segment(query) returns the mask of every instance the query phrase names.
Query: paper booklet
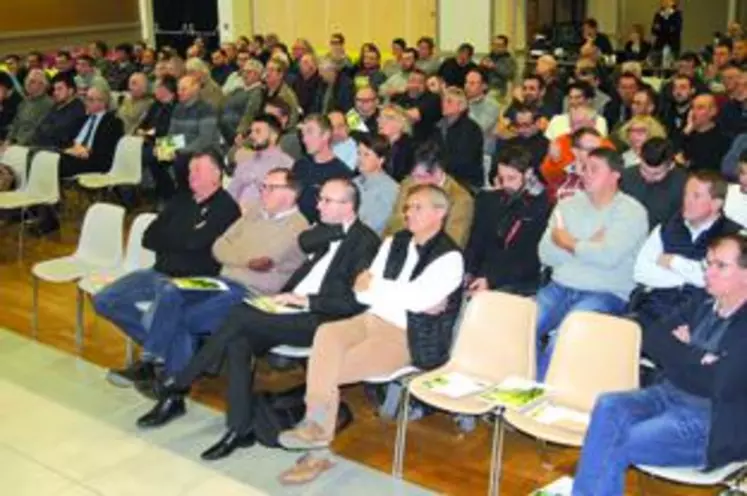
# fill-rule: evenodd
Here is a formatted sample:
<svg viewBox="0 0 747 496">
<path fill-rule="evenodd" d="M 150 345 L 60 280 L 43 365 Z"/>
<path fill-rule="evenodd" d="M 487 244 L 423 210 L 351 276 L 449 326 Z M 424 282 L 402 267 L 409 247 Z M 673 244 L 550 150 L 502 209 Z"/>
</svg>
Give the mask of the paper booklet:
<svg viewBox="0 0 747 496">
<path fill-rule="evenodd" d="M 576 427 L 584 427 L 588 425 L 590 421 L 590 414 L 562 406 L 553 404 L 549 400 L 535 405 L 527 411 L 527 414 L 536 421 L 543 424 L 554 425 L 571 428 Z"/>
<path fill-rule="evenodd" d="M 432 391 L 453 398 L 459 398 L 471 395 L 483 391 L 493 385 L 489 382 L 474 378 L 458 372 L 450 372 L 438 376 L 424 382 L 423 385 Z"/>
<path fill-rule="evenodd" d="M 572 492 L 573 480 L 570 476 L 564 476 L 551 483 L 531 493 L 531 496 L 571 496 Z"/>
<path fill-rule="evenodd" d="M 541 383 L 516 376 L 509 376 L 499 384 L 488 389 L 479 395 L 480 399 L 497 407 L 504 407 L 511 410 L 524 411 L 531 408 L 547 396 L 547 389 L 545 385 Z"/>
<path fill-rule="evenodd" d="M 309 311 L 306 309 L 286 306 L 276 303 L 271 297 L 265 296 L 257 296 L 251 297 L 244 298 L 243 302 L 267 313 L 278 314 L 294 314 Z"/>
<path fill-rule="evenodd" d="M 175 135 L 171 135 L 157 138 L 156 143 L 156 147 L 164 151 L 169 151 L 174 152 L 181 149 L 185 148 L 186 144 L 186 139 L 184 134 L 179 134 Z"/>
<path fill-rule="evenodd" d="M 209 277 L 186 277 L 184 278 L 174 278 L 170 281 L 179 289 L 193 291 L 228 291 L 229 289 L 228 285 L 224 282 L 218 279 Z"/>
</svg>

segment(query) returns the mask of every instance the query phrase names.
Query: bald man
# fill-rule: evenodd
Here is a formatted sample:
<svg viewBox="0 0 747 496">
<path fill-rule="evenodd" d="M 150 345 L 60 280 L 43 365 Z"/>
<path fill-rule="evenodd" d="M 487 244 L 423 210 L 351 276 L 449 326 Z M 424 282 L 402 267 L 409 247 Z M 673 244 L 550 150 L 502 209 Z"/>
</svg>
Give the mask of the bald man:
<svg viewBox="0 0 747 496">
<path fill-rule="evenodd" d="M 681 149 L 676 158 L 677 162 L 695 171 L 700 170 L 712 170 L 719 173 L 721 161 L 729 148 L 731 142 L 716 122 L 718 110 L 714 95 L 706 94 L 697 96 L 694 100 L 688 116 L 688 121 L 683 131 L 683 140 Z"/>
<path fill-rule="evenodd" d="M 136 72 L 130 76 L 128 86 L 129 94 L 120 105 L 117 111 L 117 115 L 122 121 L 124 125 L 124 132 L 128 135 L 133 134 L 147 113 L 153 102 L 153 99 L 149 93 L 149 83 L 146 75 L 141 72 Z"/>
</svg>

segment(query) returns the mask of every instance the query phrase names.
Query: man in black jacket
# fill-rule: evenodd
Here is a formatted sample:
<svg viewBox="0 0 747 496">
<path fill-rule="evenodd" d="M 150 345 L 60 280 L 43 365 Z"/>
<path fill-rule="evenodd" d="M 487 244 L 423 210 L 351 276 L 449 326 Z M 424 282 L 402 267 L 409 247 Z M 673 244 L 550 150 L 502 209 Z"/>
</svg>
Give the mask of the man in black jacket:
<svg viewBox="0 0 747 496">
<path fill-rule="evenodd" d="M 417 68 L 410 71 L 405 92 L 394 96 L 391 101 L 405 110 L 412 125 L 412 136 L 416 146 L 428 140 L 434 131 L 436 124 L 441 118 L 441 100 L 439 96 L 427 90 L 426 85 L 426 76 L 424 72 Z"/>
<path fill-rule="evenodd" d="M 228 392 L 227 433 L 214 445 L 201 454 L 202 458 L 209 461 L 224 458 L 240 447 L 254 445 L 252 388 L 255 359 L 277 345 L 311 346 L 318 328 L 321 324 L 357 315 L 366 308 L 355 299 L 353 287 L 356 276 L 369 266 L 379 246 L 379 240 L 375 233 L 358 220 L 359 193 L 352 181 L 345 179 L 330 179 L 322 187 L 318 201 L 321 223 L 299 237 L 300 247 L 311 256 L 291 277 L 285 287 L 286 292 L 272 298 L 270 302 L 254 300 L 239 304 L 231 310 L 221 327 L 209 338 L 201 350 L 176 377 L 167 378 L 159 389 L 159 401 L 148 413 L 138 419 L 137 424 L 142 428 L 161 426 L 185 413 L 184 397 L 192 383 L 205 371 L 218 371 L 225 357 L 229 378 Z"/>
<path fill-rule="evenodd" d="M 81 100 L 76 97 L 77 88 L 73 79 L 62 74 L 58 74 L 52 80 L 52 97 L 55 105 L 38 126 L 30 143 L 31 146 L 49 149 L 60 150 L 71 146 L 78 131 L 86 118 L 86 109 Z"/>
<path fill-rule="evenodd" d="M 469 240 L 465 250 L 466 280 L 470 293 L 491 289 L 523 294 L 533 294 L 539 285 L 540 277 L 540 263 L 537 250 L 550 213 L 550 208 L 546 193 L 533 194 L 527 191 L 527 180 L 531 171 L 531 154 L 528 150 L 516 147 L 505 147 L 498 154 L 497 172 L 494 178 L 494 190 L 481 192 L 476 199 L 475 215 Z"/>
<path fill-rule="evenodd" d="M 459 88 L 447 88 L 444 93 L 442 104 L 443 118 L 437 127 L 437 142 L 440 142 L 444 158 L 445 171 L 455 179 L 473 191 L 478 190 L 484 186 L 483 149 L 483 137 L 482 130 L 476 122 L 470 119 L 466 97 L 463 90 Z"/>
<path fill-rule="evenodd" d="M 149 332 L 149 325 L 155 312 L 159 311 L 159 318 L 169 318 L 163 313 L 169 309 L 171 292 L 175 287 L 171 282 L 171 278 L 198 276 L 218 276 L 221 267 L 212 254 L 212 245 L 240 216 L 240 209 L 231 196 L 221 188 L 221 177 L 220 164 L 216 158 L 208 154 L 196 154 L 190 162 L 190 191 L 181 192 L 171 200 L 144 233 L 143 246 L 156 253 L 156 261 L 153 269 L 139 270 L 119 279 L 96 294 L 93 301 L 96 312 L 113 323 L 147 350 L 151 347 Z M 110 374 L 108 379 L 116 385 L 129 385 L 132 381 L 153 379 L 153 364 L 147 355 L 143 357 L 146 364 Z M 148 318 L 144 318 L 143 313 L 136 305 L 142 302 L 156 302 L 146 311 Z"/>
<path fill-rule="evenodd" d="M 664 380 L 652 386 L 640 390 L 604 394 L 599 397 L 592 413 L 574 483 L 573 494 L 583 496 L 624 493 L 626 469 L 631 465 L 675 466 L 698 467 L 710 470 L 747 457 L 747 430 L 743 429 L 747 408 L 747 390 L 744 386 L 744 378 L 747 374 L 747 335 L 744 331 L 747 327 L 747 236 L 734 234 L 718 239 L 710 245 L 706 259 L 706 285 L 709 295 L 675 310 L 643 335 L 643 350 L 660 367 Z"/>
</svg>

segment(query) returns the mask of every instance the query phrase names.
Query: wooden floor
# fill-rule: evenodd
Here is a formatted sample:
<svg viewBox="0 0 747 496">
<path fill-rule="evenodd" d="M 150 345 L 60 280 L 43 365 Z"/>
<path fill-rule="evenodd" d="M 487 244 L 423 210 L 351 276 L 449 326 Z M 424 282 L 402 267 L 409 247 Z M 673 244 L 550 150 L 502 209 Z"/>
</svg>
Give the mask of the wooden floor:
<svg viewBox="0 0 747 496">
<path fill-rule="evenodd" d="M 490 428 L 482 423 L 472 434 L 462 434 L 447 416 L 433 415 L 410 425 L 405 466 L 405 478 L 442 494 L 465 495 L 485 494 L 487 490 L 490 442 Z M 0 226 L 0 325 L 31 337 L 31 288 L 30 267 L 36 262 L 72 253 L 79 228 L 73 221 L 65 221 L 61 234 L 48 239 L 27 241 L 23 263 L 16 261 L 17 226 Z M 508 432 L 505 444 L 501 488 L 504 495 L 523 495 L 565 474 L 573 474 L 578 451 L 559 447 L 548 448 L 549 463 L 542 463 L 535 441 L 518 433 Z M 377 419 L 358 386 L 344 390 L 343 396 L 352 406 L 356 420 L 334 443 L 334 450 L 342 456 L 388 472 L 391 466 L 395 430 L 393 423 Z M 75 353 L 74 338 L 75 291 L 73 285 L 42 284 L 40 294 L 40 327 L 39 340 L 70 353 Z M 120 367 L 124 360 L 124 341 L 117 329 L 95 317 L 88 304 L 86 311 L 85 347 L 82 354 L 85 359 L 105 367 Z M 645 494 L 658 496 L 679 495 L 695 496 L 717 494 L 715 489 L 702 490 L 670 484 L 646 478 L 641 482 L 639 474 L 631 471 L 628 480 L 628 494 L 640 494 L 643 487 Z M 283 373 L 271 371 L 263 367 L 258 380 L 259 388 L 274 389 L 299 383 L 304 378 L 300 370 Z M 223 409 L 223 384 L 218 380 L 202 382 L 195 392 L 195 398 L 217 408 Z"/>
</svg>

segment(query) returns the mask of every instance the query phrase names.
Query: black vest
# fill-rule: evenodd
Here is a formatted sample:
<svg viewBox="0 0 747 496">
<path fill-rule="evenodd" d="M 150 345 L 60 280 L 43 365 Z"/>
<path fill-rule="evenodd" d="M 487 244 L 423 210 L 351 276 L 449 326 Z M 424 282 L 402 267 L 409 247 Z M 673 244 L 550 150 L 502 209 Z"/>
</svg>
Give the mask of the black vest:
<svg viewBox="0 0 747 496">
<path fill-rule="evenodd" d="M 741 227 L 737 224 L 722 215 L 714 223 L 710 228 L 703 232 L 693 241 L 690 232 L 685 224 L 681 214 L 677 214 L 670 219 L 666 224 L 662 225 L 661 232 L 661 239 L 665 253 L 679 255 L 690 260 L 703 260 L 707 252 L 708 246 L 712 240 L 721 235 L 731 234 L 739 231 Z"/>
<path fill-rule="evenodd" d="M 461 285 L 448 296 L 446 308 L 441 314 L 433 315 L 423 313 L 407 312 L 407 325 L 408 345 L 412 364 L 423 370 L 432 369 L 442 365 L 448 360 L 452 342 L 453 330 L 461 305 L 462 290 Z M 417 278 L 429 264 L 444 254 L 461 250 L 450 237 L 441 231 L 418 250 L 420 256 L 409 280 Z M 403 268 L 412 234 L 405 229 L 394 235 L 383 273 L 385 279 L 396 280 Z"/>
</svg>

